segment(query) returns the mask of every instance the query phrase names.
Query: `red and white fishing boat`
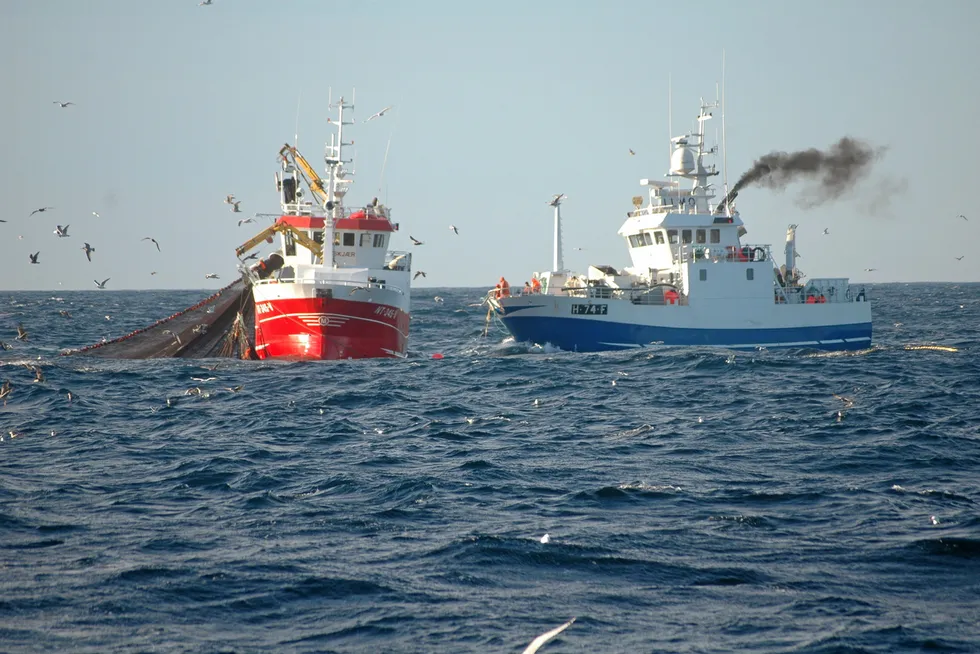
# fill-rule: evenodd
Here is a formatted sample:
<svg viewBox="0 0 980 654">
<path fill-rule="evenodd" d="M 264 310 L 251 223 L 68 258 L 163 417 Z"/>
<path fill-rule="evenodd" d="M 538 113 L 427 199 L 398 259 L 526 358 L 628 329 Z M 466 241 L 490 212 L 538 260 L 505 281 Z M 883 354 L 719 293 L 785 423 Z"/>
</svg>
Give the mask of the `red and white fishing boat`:
<svg viewBox="0 0 980 654">
<path fill-rule="evenodd" d="M 343 156 L 345 127 L 354 123 L 344 116 L 354 106 L 341 100 L 329 107 L 338 109 L 338 118 L 327 122 L 337 128 L 325 150 L 326 176 L 323 180 L 292 145 L 285 145 L 279 152 L 282 168 L 275 176 L 277 188 L 281 195 L 281 214 L 273 215 L 274 223 L 236 250 L 239 257 L 263 242 L 278 238 L 279 250 L 247 271 L 252 283 L 255 311 L 255 354 L 261 359 L 323 360 L 406 356 L 410 317 L 411 253 L 389 251 L 389 241 L 399 226 L 391 221 L 391 212 L 375 198 L 366 207 L 348 207 L 344 201 L 352 181 Z M 307 189 L 314 199 L 305 198 Z"/>
</svg>

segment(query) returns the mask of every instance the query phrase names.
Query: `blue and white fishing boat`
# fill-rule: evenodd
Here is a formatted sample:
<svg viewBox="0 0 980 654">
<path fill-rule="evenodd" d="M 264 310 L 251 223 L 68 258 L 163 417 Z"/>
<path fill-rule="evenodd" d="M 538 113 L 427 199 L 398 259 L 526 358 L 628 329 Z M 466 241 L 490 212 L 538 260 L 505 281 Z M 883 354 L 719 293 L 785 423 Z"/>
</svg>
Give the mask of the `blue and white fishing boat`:
<svg viewBox="0 0 980 654">
<path fill-rule="evenodd" d="M 534 273 L 531 286 L 511 290 L 504 281 L 488 294 L 489 306 L 517 341 L 554 346 L 566 351 L 585 352 L 663 346 L 713 346 L 735 349 L 780 348 L 809 348 L 823 350 L 856 350 L 870 347 L 872 336 L 871 304 L 865 288 L 851 285 L 847 278 L 807 278 L 796 267 L 795 224 L 787 229 L 784 265 L 775 262 L 770 245 L 747 242 L 745 225 L 734 205 L 734 191 L 714 206 L 711 179 L 719 174 L 714 164 L 706 168 L 704 158 L 717 153 L 717 148 L 704 149 L 704 127 L 718 103 L 701 105 L 697 132 L 673 138 L 668 180 L 640 180 L 647 191 L 646 206 L 642 196 L 633 197 L 633 207 L 618 233 L 625 239 L 633 265 L 620 269 L 606 265 L 591 265 L 584 274 L 566 270 L 563 265 L 560 209 L 564 194 L 551 199 L 555 214 L 553 270 Z M 681 180 L 692 180 L 694 188 L 681 188 Z"/>
</svg>

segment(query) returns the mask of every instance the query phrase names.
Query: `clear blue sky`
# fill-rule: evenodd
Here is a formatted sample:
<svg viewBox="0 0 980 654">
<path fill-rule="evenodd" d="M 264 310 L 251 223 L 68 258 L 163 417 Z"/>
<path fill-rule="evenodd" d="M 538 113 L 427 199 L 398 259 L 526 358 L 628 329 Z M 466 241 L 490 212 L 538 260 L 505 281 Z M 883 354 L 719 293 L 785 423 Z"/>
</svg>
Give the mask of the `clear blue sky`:
<svg viewBox="0 0 980 654">
<path fill-rule="evenodd" d="M 428 272 L 428 286 L 491 286 L 501 274 L 517 285 L 551 264 L 551 195 L 564 191 L 566 264 L 577 269 L 592 263 L 627 265 L 626 247 L 616 234 L 642 177 L 662 178 L 667 169 L 668 75 L 672 75 L 674 132 L 690 127 L 700 96 L 713 96 L 727 55 L 727 145 L 730 182 L 768 151 L 823 147 L 848 134 L 889 148 L 870 181 L 849 198 L 805 212 L 796 206 L 797 191 L 745 190 L 738 203 L 752 243 L 772 243 L 781 251 L 787 223 L 799 223 L 800 267 L 811 276 L 843 276 L 872 281 L 980 281 L 980 186 L 976 182 L 980 2 L 840 1 L 697 2 L 436 1 L 220 0 L 201 8 L 196 0 L 10 0 L 0 4 L 0 198 L 0 253 L 7 265 L 1 289 L 94 289 L 93 279 L 111 278 L 108 288 L 214 288 L 235 277 L 234 248 L 258 230 L 256 225 L 236 226 L 238 217 L 279 210 L 273 182 L 278 147 L 293 138 L 299 105 L 299 150 L 320 165 L 329 88 L 335 97 L 356 87 L 356 119 L 394 103 L 395 109 L 382 118 L 354 128 L 356 181 L 348 200 L 362 204 L 380 192 L 402 227 L 393 245 L 415 252 L 414 267 Z M 903 181 L 905 190 L 880 203 L 880 188 Z M 243 214 L 232 214 L 222 200 L 230 192 L 242 200 Z M 68 222 L 72 237 L 59 240 L 52 231 Z M 97 248 L 89 264 L 80 248 L 85 240 Z M 389 138 L 391 146 L 382 187 L 381 166 Z M 27 254 L 40 250 L 40 265 L 30 265 Z M 158 252 L 143 236 L 156 237 L 164 251 Z M 427 244 L 411 249 L 409 233 Z M 56 209 L 27 218 L 41 205 Z M 53 100 L 76 102 L 63 110 Z"/>
</svg>

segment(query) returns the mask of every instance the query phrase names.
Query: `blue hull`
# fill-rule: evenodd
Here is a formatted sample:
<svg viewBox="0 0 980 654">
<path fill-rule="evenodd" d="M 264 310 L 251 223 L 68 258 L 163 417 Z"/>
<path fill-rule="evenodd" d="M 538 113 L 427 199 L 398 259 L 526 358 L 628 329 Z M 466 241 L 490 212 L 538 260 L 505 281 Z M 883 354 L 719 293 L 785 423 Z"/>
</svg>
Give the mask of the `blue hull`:
<svg viewBox="0 0 980 654">
<path fill-rule="evenodd" d="M 839 325 L 783 328 L 736 329 L 679 328 L 642 325 L 585 319 L 529 316 L 502 317 L 503 323 L 518 342 L 528 342 L 543 345 L 547 343 L 566 351 L 590 352 L 627 349 L 648 346 L 711 346 L 735 349 L 773 348 L 806 348 L 833 351 L 866 349 L 871 345 L 872 327 L 871 322 Z"/>
</svg>

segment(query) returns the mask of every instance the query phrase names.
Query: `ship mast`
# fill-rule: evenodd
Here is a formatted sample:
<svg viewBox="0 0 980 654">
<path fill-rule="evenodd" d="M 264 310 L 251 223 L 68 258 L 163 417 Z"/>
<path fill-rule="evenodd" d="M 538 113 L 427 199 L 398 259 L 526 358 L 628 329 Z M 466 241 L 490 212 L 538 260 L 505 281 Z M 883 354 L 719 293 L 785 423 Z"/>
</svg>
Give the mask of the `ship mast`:
<svg viewBox="0 0 980 654">
<path fill-rule="evenodd" d="M 343 198 L 353 180 L 347 178 L 352 174 L 343 166 L 350 161 L 343 159 L 343 147 L 353 145 L 353 141 L 349 142 L 343 142 L 343 126 L 353 124 L 352 120 L 344 121 L 344 115 L 345 109 L 353 110 L 354 105 L 346 103 L 342 96 L 338 103 L 328 105 L 331 109 L 336 108 L 338 112 L 337 120 L 327 119 L 328 123 L 337 127 L 337 133 L 331 135 L 330 142 L 325 149 L 325 159 L 327 178 L 328 201 L 326 207 L 330 219 L 342 218 L 344 214 Z"/>
<path fill-rule="evenodd" d="M 709 178 L 719 174 L 714 165 L 705 168 L 703 156 L 717 153 L 717 145 L 705 151 L 704 140 L 705 122 L 713 117 L 710 110 L 719 106 L 719 102 L 705 103 L 702 98 L 700 111 L 697 120 L 699 125 L 696 133 L 691 133 L 673 138 L 674 150 L 671 157 L 671 168 L 668 177 L 680 177 L 693 180 L 694 185 L 687 198 L 685 210 L 697 213 L 710 213 L 709 200 L 715 196 L 710 190 Z"/>
<path fill-rule="evenodd" d="M 553 272 L 564 271 L 563 261 L 561 227 L 560 206 L 562 201 L 568 197 L 564 194 L 557 194 L 547 203 L 554 208 L 554 218 L 555 222 L 554 229 L 554 237 Z"/>
</svg>

